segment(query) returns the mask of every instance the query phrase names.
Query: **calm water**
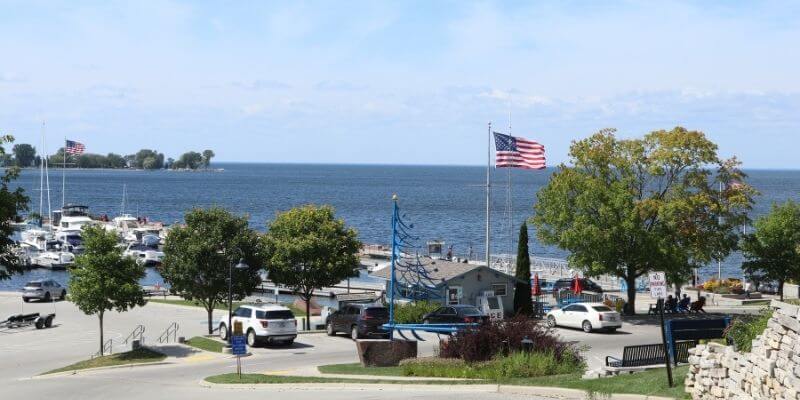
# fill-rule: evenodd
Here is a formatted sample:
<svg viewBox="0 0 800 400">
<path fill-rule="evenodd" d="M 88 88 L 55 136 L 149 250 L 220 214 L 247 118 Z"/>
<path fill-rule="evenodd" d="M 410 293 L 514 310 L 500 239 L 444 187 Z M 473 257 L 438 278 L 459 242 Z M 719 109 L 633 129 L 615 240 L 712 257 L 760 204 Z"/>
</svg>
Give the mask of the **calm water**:
<svg viewBox="0 0 800 400">
<path fill-rule="evenodd" d="M 66 170 L 66 202 L 87 204 L 93 214 L 118 215 L 121 211 L 123 185 L 127 186 L 128 199 L 126 212 L 171 224 L 182 220 L 184 212 L 193 207 L 222 206 L 236 213 L 248 215 L 253 228 L 264 231 L 267 222 L 279 211 L 307 203 L 331 204 L 347 224 L 357 229 L 364 243 L 388 243 L 390 236 L 391 195 L 397 193 L 403 211 L 413 224 L 422 244 L 427 240 L 441 239 L 454 246 L 454 253 L 464 255 L 471 249 L 478 258 L 483 254 L 485 214 L 485 167 L 300 165 L 272 164 L 217 164 L 224 172 L 193 173 L 162 171 L 94 170 Z M 772 203 L 795 198 L 800 190 L 800 171 L 749 171 L 749 182 L 761 192 L 752 216 L 765 213 Z M 514 253 L 516 248 L 508 238 L 516 236 L 518 229 L 510 229 L 506 212 L 506 170 L 493 171 L 493 253 Z M 531 215 L 536 193 L 548 180 L 552 170 L 542 172 L 512 171 L 512 198 L 514 227 Z M 31 210 L 39 210 L 39 174 L 37 170 L 24 170 L 18 182 L 31 198 Z M 67 273 L 38 270 L 0 283 L 0 290 L 17 289 L 26 279 L 51 274 L 63 282 Z M 50 170 L 51 205 L 54 210 L 61 206 L 61 170 Z M 538 256 L 563 258 L 567 254 L 557 249 L 543 246 L 535 241 L 535 233 L 531 230 L 531 251 Z M 723 275 L 740 276 L 740 257 L 733 255 L 723 266 Z M 150 271 L 145 282 L 154 283 L 161 280 L 157 273 Z M 700 272 L 708 276 L 717 274 L 715 264 Z"/>
</svg>

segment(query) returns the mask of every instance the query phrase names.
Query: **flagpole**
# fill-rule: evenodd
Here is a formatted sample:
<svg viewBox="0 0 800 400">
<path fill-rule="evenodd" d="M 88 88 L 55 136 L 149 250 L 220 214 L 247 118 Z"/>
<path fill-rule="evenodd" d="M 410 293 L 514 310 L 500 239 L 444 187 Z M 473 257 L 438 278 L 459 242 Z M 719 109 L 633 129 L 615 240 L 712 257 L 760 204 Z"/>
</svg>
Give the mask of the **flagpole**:
<svg viewBox="0 0 800 400">
<path fill-rule="evenodd" d="M 62 166 L 62 209 L 65 205 L 65 173 L 67 157 L 67 150 L 66 152 L 67 146 L 67 140 L 65 136 L 64 141 L 65 145 L 63 149 L 63 158 L 64 160 Z"/>
<path fill-rule="evenodd" d="M 492 134 L 491 129 L 491 121 L 488 124 L 487 149 L 487 158 L 486 181 L 486 220 L 485 255 L 487 267 L 491 267 L 490 262 L 490 198 L 491 186 L 490 182 L 491 162 L 491 138 Z"/>
</svg>

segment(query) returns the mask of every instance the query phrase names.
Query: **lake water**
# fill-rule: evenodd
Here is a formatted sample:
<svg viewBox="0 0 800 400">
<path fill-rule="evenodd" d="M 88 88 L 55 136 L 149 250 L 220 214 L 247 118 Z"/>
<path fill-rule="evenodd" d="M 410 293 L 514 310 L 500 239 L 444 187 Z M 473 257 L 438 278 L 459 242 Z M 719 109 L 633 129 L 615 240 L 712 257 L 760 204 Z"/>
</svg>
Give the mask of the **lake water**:
<svg viewBox="0 0 800 400">
<path fill-rule="evenodd" d="M 66 170 L 66 202 L 87 204 L 93 214 L 118 215 L 121 211 L 123 185 L 127 186 L 127 212 L 170 224 L 181 221 L 185 211 L 194 207 L 222 206 L 235 213 L 248 215 L 253 228 L 263 231 L 267 222 L 278 212 L 302 204 L 331 204 L 348 225 L 357 229 L 362 242 L 385 244 L 390 242 L 391 196 L 397 193 L 402 208 L 423 245 L 426 240 L 440 239 L 453 246 L 456 254 L 465 255 L 471 250 L 477 258 L 483 254 L 485 215 L 485 168 L 466 166 L 396 166 L 265 164 L 215 164 L 224 172 L 195 172 L 104 170 Z M 553 170 L 542 171 L 512 170 L 512 216 L 516 229 L 508 228 L 506 170 L 493 170 L 492 253 L 516 253 L 516 245 L 511 241 L 516 238 L 519 224 L 531 215 L 536 192 L 547 182 Z M 749 171 L 748 182 L 761 192 L 751 217 L 766 213 L 772 203 L 796 198 L 800 190 L 800 171 L 759 171 Z M 24 170 L 16 184 L 23 187 L 31 198 L 31 210 L 39 211 L 39 170 Z M 68 273 L 35 270 L 0 283 L 0 290 L 18 289 L 27 279 L 52 275 L 63 282 Z M 531 226 L 531 251 L 536 256 L 562 258 L 567 255 L 559 249 L 540 245 Z M 51 206 L 54 210 L 61 206 L 61 170 L 50 170 Z M 723 264 L 723 276 L 740 276 L 741 257 L 734 255 Z M 699 271 L 705 276 L 716 275 L 716 264 Z M 160 281 L 157 272 L 150 270 L 146 284 Z"/>
</svg>

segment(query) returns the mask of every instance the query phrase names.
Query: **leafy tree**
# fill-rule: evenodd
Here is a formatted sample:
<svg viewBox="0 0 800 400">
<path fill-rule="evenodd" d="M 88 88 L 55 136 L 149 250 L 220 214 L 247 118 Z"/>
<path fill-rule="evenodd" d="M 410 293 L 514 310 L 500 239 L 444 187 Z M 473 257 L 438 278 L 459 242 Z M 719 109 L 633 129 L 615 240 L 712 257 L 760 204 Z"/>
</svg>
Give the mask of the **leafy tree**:
<svg viewBox="0 0 800 400">
<path fill-rule="evenodd" d="M 109 168 L 125 168 L 127 165 L 125 159 L 121 155 L 113 153 L 108 153 L 106 156 L 106 166 Z"/>
<path fill-rule="evenodd" d="M 160 169 L 158 168 L 157 167 L 157 160 L 156 158 L 151 156 L 144 159 L 142 166 L 145 169 L 151 170 L 154 169 Z"/>
<path fill-rule="evenodd" d="M 122 251 L 118 246 L 117 235 L 98 226 L 88 226 L 83 229 L 82 234 L 85 246 L 84 253 L 76 258 L 69 282 L 69 289 L 72 302 L 85 314 L 98 316 L 100 332 L 100 351 L 102 355 L 104 339 L 103 328 L 104 315 L 106 311 L 114 310 L 122 312 L 134 307 L 145 305 L 144 293 L 138 281 L 145 276 L 145 266 L 139 266 L 132 258 L 123 256 Z"/>
<path fill-rule="evenodd" d="M 202 154 L 193 151 L 189 151 L 181 155 L 179 159 L 172 164 L 172 167 L 176 169 L 196 169 L 203 165 L 203 158 Z"/>
<path fill-rule="evenodd" d="M 0 177 L 0 280 L 8 279 L 12 273 L 22 273 L 22 267 L 16 255 L 13 251 L 15 243 L 12 237 L 14 233 L 14 229 L 11 223 L 17 221 L 21 221 L 20 212 L 28 210 L 28 197 L 24 194 L 24 190 L 18 186 L 13 190 L 8 186 L 19 177 L 19 167 L 7 167 Z M 3 145 L 7 143 L 13 143 L 14 137 L 6 134 L 0 137 L 0 155 L 6 155 Z"/>
<path fill-rule="evenodd" d="M 249 228 L 247 218 L 235 216 L 223 209 L 215 207 L 208 209 L 193 209 L 185 215 L 186 225 L 173 228 L 170 232 L 165 243 L 162 275 L 172 288 L 188 300 L 196 300 L 207 310 L 209 335 L 213 330 L 213 310 L 217 304 L 226 304 L 228 297 L 228 278 L 231 265 L 243 258 L 250 268 L 244 271 L 233 269 L 232 293 L 234 299 L 239 300 L 250 294 L 260 283 L 259 271 L 263 268 L 262 258 L 259 254 L 259 241 L 257 233 Z"/>
<path fill-rule="evenodd" d="M 783 301 L 784 283 L 789 280 L 800 280 L 800 205 L 790 200 L 781 205 L 773 204 L 770 213 L 757 219 L 754 224 L 755 232 L 745 236 L 742 242 L 742 251 L 746 259 L 743 265 L 744 272 L 752 276 L 758 276 L 760 280 L 778 281 L 778 291 Z"/>
<path fill-rule="evenodd" d="M 62 147 L 57 150 L 55 154 L 48 156 L 47 162 L 50 166 L 71 168 L 77 166 L 77 159 L 76 155 L 66 153 L 66 166 L 65 163 L 64 148 Z"/>
<path fill-rule="evenodd" d="M 651 271 L 663 270 L 672 281 L 689 277 L 691 269 L 727 255 L 737 244 L 736 228 L 746 221 L 755 191 L 747 185 L 735 159 L 723 161 L 716 154 L 717 146 L 706 138 L 703 133 L 677 127 L 669 131 L 654 131 L 639 139 L 616 139 L 613 130 L 603 130 L 586 139 L 574 142 L 570 150 L 570 166 L 561 164 L 547 185 L 539 192 L 533 219 L 540 241 L 568 250 L 570 264 L 591 276 L 610 274 L 623 278 L 627 284 L 628 298 L 627 313 L 635 311 L 636 279 Z M 708 168 L 716 168 L 715 174 Z"/>
<path fill-rule="evenodd" d="M 514 309 L 516 314 L 530 316 L 533 312 L 533 307 L 531 295 L 531 288 L 530 259 L 528 243 L 528 231 L 527 224 L 523 223 L 520 228 L 517 258 L 516 259 L 516 273 L 515 275 L 518 280 L 515 285 L 514 300 Z"/>
<path fill-rule="evenodd" d="M 136 153 L 133 158 L 133 167 L 140 169 L 159 169 L 163 168 L 164 162 L 164 157 L 163 153 L 159 153 L 155 150 L 146 149 L 142 149 Z"/>
<path fill-rule="evenodd" d="M 215 155 L 215 153 L 211 150 L 204 150 L 202 153 L 202 163 L 205 168 L 209 168 L 211 160 Z"/>
<path fill-rule="evenodd" d="M 13 146 L 13 152 L 15 161 L 17 166 L 23 168 L 32 166 L 36 158 L 36 149 L 30 144 L 21 143 Z"/>
<path fill-rule="evenodd" d="M 310 302 L 315 289 L 335 285 L 353 274 L 360 263 L 357 254 L 360 246 L 355 229 L 346 227 L 343 220 L 335 218 L 334 209 L 328 206 L 305 205 L 278 214 L 274 220 L 268 224 L 268 232 L 263 236 L 264 260 L 272 281 L 293 288 L 306 301 L 306 314 L 310 316 Z"/>
</svg>

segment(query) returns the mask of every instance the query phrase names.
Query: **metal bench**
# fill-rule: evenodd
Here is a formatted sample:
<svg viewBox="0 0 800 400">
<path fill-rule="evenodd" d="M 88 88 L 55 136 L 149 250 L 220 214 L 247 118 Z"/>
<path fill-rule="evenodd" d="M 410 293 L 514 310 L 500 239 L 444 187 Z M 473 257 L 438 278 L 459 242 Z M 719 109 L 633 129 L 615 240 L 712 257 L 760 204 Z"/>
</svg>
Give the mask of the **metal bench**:
<svg viewBox="0 0 800 400">
<path fill-rule="evenodd" d="M 664 349 L 663 344 L 649 344 L 647 345 L 625 346 L 623 350 L 623 355 L 622 359 L 611 356 L 606 356 L 606 367 L 618 370 L 625 369 L 639 369 L 650 366 L 660 366 L 664 365 L 665 361 Z M 696 344 L 694 341 L 682 341 L 676 343 L 677 357 L 677 362 L 685 363 L 688 362 L 688 350 Z"/>
</svg>

